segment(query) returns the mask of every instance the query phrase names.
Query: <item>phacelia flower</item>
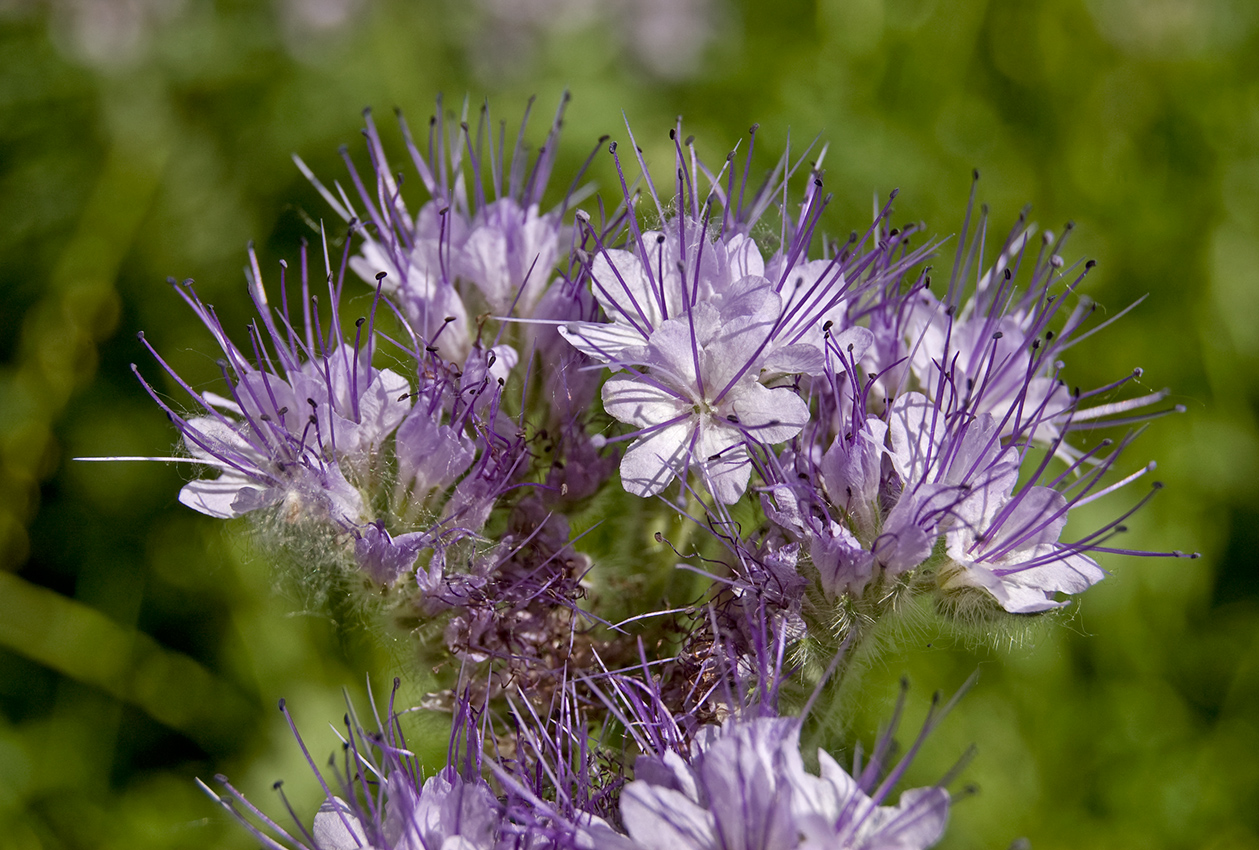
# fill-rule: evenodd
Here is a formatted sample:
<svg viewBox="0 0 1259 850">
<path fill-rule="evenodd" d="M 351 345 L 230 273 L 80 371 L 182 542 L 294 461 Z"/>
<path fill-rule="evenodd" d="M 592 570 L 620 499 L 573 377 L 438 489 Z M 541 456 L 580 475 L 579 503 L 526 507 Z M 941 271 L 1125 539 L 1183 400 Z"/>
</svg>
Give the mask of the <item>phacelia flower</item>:
<svg viewBox="0 0 1259 850">
<path fill-rule="evenodd" d="M 817 413 L 788 448 L 765 460 L 765 513 L 785 540 L 801 547 L 826 598 L 837 603 L 871 593 L 880 600 L 895 600 L 900 591 L 937 591 L 950 606 L 958 592 L 973 589 L 1011 613 L 1034 613 L 1066 605 L 1062 595 L 1079 593 L 1106 576 L 1089 552 L 1108 550 L 1102 544 L 1121 529 L 1122 518 L 1071 543 L 1059 540 L 1071 509 L 1112 492 L 1151 471 L 1152 464 L 1108 486 L 1102 482 L 1134 435 L 1085 450 L 1067 442 L 1076 431 L 1136 423 L 1171 411 L 1146 409 L 1165 393 L 1089 407 L 1083 401 L 1116 390 L 1141 372 L 1087 394 L 1067 390 L 1057 355 L 1092 331 L 1082 330 L 1091 306 L 1063 307 L 1084 274 L 1064 280 L 1059 241 L 1047 236 L 1035 261 L 1027 256 L 1031 230 L 1022 218 L 1001 248 L 996 264 L 976 273 L 987 223 L 983 218 L 973 243 L 958 252 L 958 263 L 943 299 L 935 298 L 925 272 L 884 278 L 849 305 L 844 330 L 828 329 L 824 375 L 810 383 Z M 879 241 L 904 235 L 879 225 Z M 978 277 L 973 294 L 965 299 L 967 277 Z M 879 615 L 858 605 L 866 619 Z M 1067 467 L 1050 473 L 1051 462 Z M 1031 279 L 1020 286 L 1020 270 Z"/>
<path fill-rule="evenodd" d="M 344 532 L 363 523 L 365 506 L 361 487 L 380 472 L 383 443 L 410 412 L 410 384 L 400 373 L 371 366 L 376 347 L 375 332 L 369 323 L 351 343 L 311 327 L 304 339 L 295 333 L 286 308 L 278 318 L 268 303 L 252 252 L 249 290 L 261 320 L 249 327 L 253 357 L 232 343 L 211 307 L 202 303 L 190 285 L 175 288 L 211 331 L 225 355 L 220 362 L 229 394 L 198 393 L 167 369 L 205 413 L 187 419 L 168 406 L 146 382 L 151 395 L 179 427 L 184 445 L 194 461 L 221 470 L 217 478 L 193 480 L 181 490 L 180 502 L 212 517 L 231 518 L 280 504 L 287 519 L 322 518 Z M 335 293 L 332 323 L 337 326 Z M 310 297 L 303 280 L 303 296 Z"/>
<path fill-rule="evenodd" d="M 705 172 L 688 161 L 677 143 L 678 212 L 658 231 L 642 231 L 631 213 L 626 248 L 607 247 L 598 232 L 587 225 L 585 236 L 596 244 L 588 269 L 589 284 L 608 321 L 568 323 L 560 331 L 577 349 L 617 372 L 603 386 L 602 399 L 607 414 L 637 429 L 621 439 L 633 439 L 621 461 L 621 480 L 627 491 L 640 496 L 658 495 L 673 480 L 695 469 L 708 490 L 720 503 L 734 503 L 746 492 L 752 471 L 750 449 L 778 445 L 800 433 L 811 417 L 797 378 L 823 372 L 823 326 L 855 291 L 844 273 L 849 256 L 811 268 L 807 277 L 794 269 L 805 261 L 816 218 L 826 204 L 815 178 L 803 204 L 803 224 L 792 227 L 792 240 L 767 264 L 756 242 L 747 235 L 752 223 L 740 217 L 740 205 L 732 209 L 718 178 L 709 175 L 711 187 L 701 203 L 699 182 Z M 728 207 L 719 220 L 711 211 L 715 203 Z"/>
<path fill-rule="evenodd" d="M 489 850 L 519 846 L 520 835 L 506 819 L 506 810 L 482 776 L 477 719 L 465 700 L 459 703 L 452 721 L 451 764 L 426 778 L 415 756 L 408 751 L 397 725 L 391 698 L 389 719 L 377 733 L 359 727 L 354 711 L 347 712 L 342 764 L 331 761 L 331 780 L 313 762 L 283 701 L 279 706 L 326 794 L 310 828 L 298 821 L 295 830 L 288 830 L 257 808 L 223 777 L 218 777 L 222 795 L 202 784 L 203 789 L 246 827 L 263 846 L 277 850 Z"/>
<path fill-rule="evenodd" d="M 950 799 L 946 789 L 933 787 L 904 791 L 897 806 L 883 806 L 890 784 L 874 785 L 871 776 L 860 772 L 854 779 L 824 749 L 818 752 L 820 776 L 806 771 L 800 752 L 800 722 L 795 718 L 760 717 L 749 720 L 731 720 L 719 728 L 707 727 L 697 739 L 688 758 L 671 751 L 656 759 L 640 758 L 636 771 L 640 777 L 627 784 L 621 794 L 621 820 L 630 840 L 623 846 L 651 850 L 718 850 L 723 847 L 756 850 L 901 848 L 912 850 L 933 846 L 943 835 Z"/>
<path fill-rule="evenodd" d="M 378 284 L 398 303 L 426 346 L 432 347 L 448 361 L 460 362 L 468 356 L 479 332 L 469 322 L 469 314 L 488 309 L 493 316 L 531 315 L 547 287 L 563 247 L 561 233 L 566 201 L 544 213 L 541 204 L 555 160 L 563 112 L 568 98 L 564 96 L 545 140 L 531 161 L 523 139 L 529 108 L 509 160 L 496 137 L 487 106 L 482 108 L 474 135 L 467 122 L 467 104 L 458 120 L 448 120 L 440 98 L 430 128 L 426 154 L 416 143 L 404 119 L 399 116 L 407 153 L 430 198 L 413 214 L 402 200 L 398 178 L 391 170 L 381 137 L 369 112 L 365 131 L 375 183 L 364 181 L 346 153 L 345 159 L 354 189 L 354 199 L 339 186 L 331 191 L 298 159 L 298 166 L 342 219 L 356 225 L 361 241 L 360 253 L 349 261 L 350 268 L 367 283 Z"/>
<path fill-rule="evenodd" d="M 328 317 L 322 321 L 309 289 L 303 248 L 301 291 L 305 309 L 304 334 L 297 331 L 286 300 L 276 309 L 270 305 L 253 252 L 247 280 L 259 317 L 249 328 L 249 351 L 233 343 L 210 306 L 203 303 L 189 284 L 175 288 L 211 332 L 224 354 L 220 362 L 227 393 L 199 392 L 180 378 L 150 345 L 148 349 L 200 409 L 197 415 L 185 416 L 172 407 L 142 378 L 145 388 L 178 427 L 187 457 L 166 459 L 202 464 L 218 471 L 214 477 L 193 479 L 180 490 L 182 504 L 218 519 L 268 513 L 304 539 L 316 528 L 328 536 L 326 558 L 347 550 L 365 574 L 381 584 L 392 584 L 409 570 L 423 550 L 437 551 L 480 531 L 501 495 L 515 482 L 524 449 L 514 424 L 503 421 L 498 405 L 502 377 L 514 361 L 514 351 L 494 352 L 474 345 L 460 371 L 414 342 L 413 351 L 397 340 L 388 340 L 397 353 L 394 364 L 411 374 L 374 366 L 384 338 L 376 326 L 379 290 L 369 318 L 359 319 L 352 339 L 341 339 L 340 280 L 328 271 Z"/>
</svg>

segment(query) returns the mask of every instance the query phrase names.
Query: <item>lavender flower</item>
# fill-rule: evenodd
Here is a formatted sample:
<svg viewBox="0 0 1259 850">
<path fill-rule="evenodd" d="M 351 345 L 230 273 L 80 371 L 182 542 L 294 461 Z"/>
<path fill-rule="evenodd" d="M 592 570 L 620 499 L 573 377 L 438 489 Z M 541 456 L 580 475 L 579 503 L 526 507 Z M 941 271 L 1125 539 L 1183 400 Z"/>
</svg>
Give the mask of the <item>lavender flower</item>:
<svg viewBox="0 0 1259 850">
<path fill-rule="evenodd" d="M 874 784 L 873 773 L 855 768 L 856 780 L 823 750 L 818 750 L 820 776 L 806 772 L 800 752 L 800 723 L 794 718 L 759 717 L 749 720 L 731 720 L 719 728 L 705 728 L 687 759 L 672 751 L 657 760 L 640 759 L 639 775 L 621 793 L 621 818 L 630 839 L 624 846 L 649 850 L 672 848 L 762 850 L 794 848 L 838 848 L 864 850 L 875 848 L 925 848 L 934 845 L 943 834 L 949 805 L 949 793 L 939 786 L 905 791 L 896 806 L 881 806 L 892 783 Z"/>
<path fill-rule="evenodd" d="M 699 184 L 707 172 L 686 157 L 674 131 L 679 213 L 659 231 L 642 231 L 631 213 L 628 249 L 607 247 L 598 232 L 587 225 L 585 234 L 597 247 L 588 269 L 590 287 L 608 319 L 604 322 L 569 322 L 560 331 L 578 350 L 619 372 L 605 382 L 601 396 L 607 414 L 637 429 L 621 439 L 634 439 L 621 460 L 621 480 L 627 491 L 640 496 L 658 495 L 673 480 L 696 469 L 709 492 L 721 503 L 734 503 L 746 492 L 752 471 L 750 450 L 782 443 L 800 433 L 809 420 L 809 405 L 798 389 L 798 376 L 822 373 L 824 361 L 822 326 L 856 290 L 848 283 L 849 257 L 802 268 L 817 219 L 826 203 L 816 178 L 804 198 L 802 219 L 790 229 L 791 238 L 768 264 L 748 232 L 777 188 L 769 183 L 751 200 L 749 218 L 743 218 L 743 197 L 711 174 L 709 192 L 702 200 Z M 784 182 L 794 171 L 786 154 L 779 168 Z M 725 207 L 719 222 L 711 211 L 714 205 Z M 665 209 L 656 198 L 660 218 L 666 219 Z M 626 207 L 634 207 L 626 188 Z"/>
<path fill-rule="evenodd" d="M 219 471 L 217 477 L 190 481 L 180 492 L 181 503 L 218 519 L 262 514 L 279 519 L 281 545 L 324 547 L 318 558 L 335 560 L 347 548 L 360 569 L 377 583 L 393 584 L 413 566 L 422 550 L 439 551 L 478 532 L 503 493 L 516 479 L 524 452 L 514 424 L 502 417 L 498 404 L 503 373 L 514 363 L 514 354 L 473 347 L 460 371 L 414 342 L 413 351 L 391 340 L 398 352 L 413 358 L 412 377 L 373 365 L 383 339 L 375 324 L 381 300 L 379 288 L 369 318 L 358 319 L 353 341 L 340 338 L 341 279 L 328 270 L 328 327 L 323 326 L 308 284 L 305 247 L 301 259 L 301 294 L 305 307 L 305 333 L 299 333 L 289 312 L 283 275 L 279 310 L 270 306 L 252 250 L 247 284 L 260 318 L 249 327 L 250 353 L 233 344 L 211 307 L 202 302 L 190 285 L 175 288 L 213 334 L 225 356 L 220 362 L 228 395 L 197 391 L 181 379 L 150 345 L 149 351 L 203 412 L 187 417 L 176 411 L 142 378 L 145 388 L 178 427 L 188 458 L 165 458 L 206 465 Z"/>
<path fill-rule="evenodd" d="M 695 723 L 695 713 L 671 704 L 660 684 L 643 669 L 641 677 L 609 674 L 587 684 L 629 734 L 640 754 L 634 762 L 633 778 L 619 790 L 618 824 L 588 809 L 586 818 L 567 816 L 575 824 L 576 846 L 658 850 L 666 848 L 764 850 L 783 848 L 927 848 L 942 836 L 951 799 L 944 787 L 957 769 L 935 786 L 905 791 L 896 806 L 883 805 L 926 739 L 974 680 L 942 707 L 937 693 L 919 736 L 900 760 L 889 764 L 894 738 L 909 687 L 905 681 L 891 722 L 865 764 L 859 747 L 849 774 L 823 749 L 818 750 L 820 776 L 806 770 L 799 745 L 805 718 L 821 690 L 815 690 L 800 717 L 780 717 L 776 707 L 780 689 L 799 671 L 782 666 L 783 652 L 793 640 L 782 626 L 767 619 L 764 606 L 743 607 L 734 617 L 734 631 L 722 633 L 711 686 L 727 703 L 727 717 L 720 725 Z"/>
<path fill-rule="evenodd" d="M 447 850 L 488 850 L 517 846 L 511 835 L 513 826 L 505 820 L 505 809 L 480 774 L 481 767 L 477 718 L 466 701 L 461 702 L 453 719 L 450 765 L 425 779 L 415 756 L 407 751 L 390 698 L 389 720 L 375 733 L 360 727 L 352 709 L 346 716 L 342 764 L 331 762 L 333 776 L 331 784 L 311 759 L 283 700 L 279 706 L 326 794 L 309 830 L 295 815 L 296 836 L 253 805 L 223 777 L 217 777 L 225 792 L 221 795 L 202 783 L 202 788 L 239 821 L 267 848 L 314 850 L 419 850 L 426 847 Z"/>
<path fill-rule="evenodd" d="M 474 139 L 467 121 L 467 103 L 459 120 L 448 127 L 440 98 L 430 125 L 427 154 L 421 152 L 403 118 L 399 116 L 407 152 L 430 199 L 414 214 L 407 209 L 370 112 L 365 113 L 367 139 L 376 185 L 365 183 L 350 158 L 343 152 L 357 199 L 353 199 L 339 185 L 330 191 L 300 159 L 295 162 L 338 215 L 351 224 L 360 224 L 361 252 L 350 260 L 350 268 L 368 283 L 382 282 L 385 293 L 395 298 L 426 346 L 435 348 L 447 361 L 460 362 L 470 355 L 476 334 L 468 321 L 468 304 L 486 307 L 493 315 L 531 315 L 546 288 L 561 251 L 561 221 L 567 202 L 544 214 L 540 207 L 555 160 L 563 112 L 568 98 L 564 95 L 539 154 L 529 163 L 523 135 L 530 114 L 527 108 L 510 160 L 506 162 L 501 133 L 497 145 L 488 106 L 482 108 Z"/>
<path fill-rule="evenodd" d="M 191 481 L 180 492 L 180 502 L 209 515 L 227 519 L 280 504 L 287 519 L 319 518 L 346 532 L 363 522 L 364 502 L 361 486 L 380 473 L 382 443 L 410 411 L 409 382 L 396 372 L 371 366 L 376 343 L 373 326 L 361 324 L 354 344 L 345 343 L 308 325 L 306 338 L 296 335 L 286 307 L 281 315 L 282 333 L 269 305 L 253 252 L 248 284 L 262 323 L 249 329 L 254 358 L 232 343 L 212 309 L 199 300 L 191 286 L 175 288 L 211 331 L 225 355 L 220 364 L 229 387 L 229 397 L 197 392 L 181 380 L 150 346 L 150 351 L 207 414 L 185 419 L 166 404 L 146 381 L 144 386 L 180 428 L 182 439 L 194 461 L 220 469 L 217 479 Z M 335 293 L 331 293 L 334 307 L 333 324 L 337 324 Z M 304 278 L 303 296 L 310 298 Z"/>
<path fill-rule="evenodd" d="M 1066 441 L 1074 431 L 1135 423 L 1170 412 L 1141 410 L 1165 396 L 1165 392 L 1089 408 L 1081 401 L 1117 389 L 1140 373 L 1088 394 L 1070 393 L 1059 376 L 1064 365 L 1053 357 L 1092 332 L 1080 333 L 1090 305 L 1063 312 L 1064 297 L 1051 289 L 1062 280 L 1059 243 L 1048 237 L 1037 260 L 1025 258 L 1030 230 L 1022 219 L 1002 247 L 996 264 L 979 273 L 975 293 L 963 303 L 962 296 L 984 238 L 986 220 L 981 218 L 979 230 L 966 252 L 959 246 L 957 267 L 943 302 L 931 296 L 929 276 L 920 273 L 907 288 L 893 278 L 848 304 L 847 330 L 828 332 L 826 373 L 812 384 L 819 412 L 789 449 L 766 461 L 765 513 L 785 538 L 805 546 L 826 605 L 857 606 L 837 622 L 872 621 L 903 596 L 934 591 L 946 609 L 960 613 L 978 594 L 1012 613 L 1033 613 L 1066 605 L 1060 594 L 1081 593 L 1106 575 L 1089 554 L 1122 529 L 1122 518 L 1070 544 L 1059 540 L 1070 509 L 1113 492 L 1154 469 L 1152 464 L 1111 485 L 1102 483 L 1134 435 L 1084 451 Z M 1055 475 L 1047 470 L 1055 457 L 1068 467 Z M 1017 288 L 1017 271 L 1028 270 L 1031 281 Z M 1066 283 L 1067 295 L 1078 286 L 1083 274 Z M 869 330 L 850 323 L 868 321 Z"/>
</svg>

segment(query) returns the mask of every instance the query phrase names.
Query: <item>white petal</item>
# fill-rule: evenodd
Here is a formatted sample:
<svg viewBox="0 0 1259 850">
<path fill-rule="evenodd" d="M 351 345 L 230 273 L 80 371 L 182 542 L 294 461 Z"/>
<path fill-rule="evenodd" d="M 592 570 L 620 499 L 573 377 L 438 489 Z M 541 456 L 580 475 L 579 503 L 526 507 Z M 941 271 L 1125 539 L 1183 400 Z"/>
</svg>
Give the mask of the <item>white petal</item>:
<svg viewBox="0 0 1259 850">
<path fill-rule="evenodd" d="M 746 448 L 741 444 L 713 457 L 703 458 L 701 464 L 708 489 L 716 499 L 725 504 L 733 504 L 739 500 L 746 491 L 750 479 L 751 465 Z"/>
<path fill-rule="evenodd" d="M 560 335 L 577 349 L 598 362 L 614 364 L 637 361 L 642 358 L 648 340 L 628 324 L 573 322 L 558 327 Z"/>
<path fill-rule="evenodd" d="M 777 374 L 797 374 L 820 375 L 824 371 L 825 359 L 821 350 L 811 344 L 799 343 L 771 349 L 761 362 L 761 372 L 768 375 Z"/>
<path fill-rule="evenodd" d="M 645 850 L 705 850 L 714 846 L 714 827 L 712 814 L 698 806 L 680 792 L 635 781 L 628 784 L 622 792 L 620 803 L 622 820 L 627 831 L 637 844 Z"/>
<path fill-rule="evenodd" d="M 339 798 L 334 798 L 331 802 L 325 801 L 315 815 L 312 830 L 316 845 L 323 850 L 361 850 L 372 847 L 367 841 L 365 833 L 359 820 L 350 810 L 347 804 Z"/>
<path fill-rule="evenodd" d="M 233 506 L 241 495 L 260 497 L 266 490 L 243 476 L 225 472 L 216 479 L 191 481 L 180 490 L 178 500 L 184 505 L 212 517 L 227 519 L 238 517 L 247 511 L 239 511 Z M 270 504 L 274 503 L 277 499 L 271 499 Z"/>
<path fill-rule="evenodd" d="M 912 392 L 896 398 L 889 412 L 889 428 L 891 443 L 890 456 L 896 471 L 908 486 L 921 481 L 926 477 L 946 430 L 945 416 L 922 394 Z"/>
<path fill-rule="evenodd" d="M 622 422 L 639 427 L 648 427 L 661 424 L 687 413 L 688 403 L 673 393 L 649 383 L 646 378 L 638 375 L 615 375 L 606 381 L 602 390 L 602 398 L 605 412 Z"/>
<path fill-rule="evenodd" d="M 727 406 L 751 438 L 768 445 L 774 445 L 791 439 L 797 435 L 809 421 L 810 415 L 807 403 L 792 389 L 787 387 L 769 388 L 755 381 L 750 380 L 741 383 L 729 393 L 727 404 L 723 404 L 723 412 Z"/>
<path fill-rule="evenodd" d="M 649 333 L 663 321 L 663 315 L 657 295 L 652 292 L 651 283 L 639 259 L 632 253 L 617 248 L 598 253 L 591 265 L 592 291 L 609 318 L 616 324 L 635 325 L 643 331 Z"/>
<path fill-rule="evenodd" d="M 688 420 L 652 432 L 636 440 L 626 451 L 621 460 L 620 469 L 623 486 L 628 493 L 644 497 L 655 495 L 661 492 L 687 464 L 693 424 Z"/>
<path fill-rule="evenodd" d="M 919 850 L 930 847 L 941 839 L 946 824 L 950 801 L 949 793 L 940 787 L 909 789 L 903 792 L 896 807 L 879 807 L 861 831 L 862 847 L 885 848 L 892 850 Z"/>
</svg>

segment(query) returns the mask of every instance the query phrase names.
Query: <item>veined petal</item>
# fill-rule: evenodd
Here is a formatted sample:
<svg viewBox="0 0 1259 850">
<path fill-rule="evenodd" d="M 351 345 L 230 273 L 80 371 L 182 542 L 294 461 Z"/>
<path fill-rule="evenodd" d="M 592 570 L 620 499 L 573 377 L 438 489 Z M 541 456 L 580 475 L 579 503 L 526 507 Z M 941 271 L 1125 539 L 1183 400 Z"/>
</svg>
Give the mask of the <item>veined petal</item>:
<svg viewBox="0 0 1259 850">
<path fill-rule="evenodd" d="M 619 421 L 642 428 L 659 425 L 688 412 L 689 405 L 676 394 L 649 383 L 644 377 L 637 375 L 615 375 L 606 381 L 602 390 L 602 398 L 605 411 Z"/>
<path fill-rule="evenodd" d="M 683 421 L 648 433 L 633 442 L 622 457 L 620 467 L 623 487 L 632 494 L 644 497 L 659 494 L 686 465 L 690 454 L 692 427 L 690 421 Z"/>
<path fill-rule="evenodd" d="M 708 810 L 702 808 L 678 791 L 641 782 L 631 782 L 622 793 L 620 803 L 623 823 L 631 838 L 644 850 L 715 850 L 714 817 Z"/>
<path fill-rule="evenodd" d="M 729 395 L 723 409 L 728 409 L 749 436 L 767 445 L 779 444 L 796 436 L 809 421 L 810 415 L 808 404 L 792 389 L 787 387 L 769 388 L 752 379 L 739 384 Z"/>
<path fill-rule="evenodd" d="M 652 291 L 651 283 L 639 258 L 628 250 L 611 249 L 598 253 L 591 265 L 592 291 L 612 323 L 638 327 L 648 334 L 665 319 L 658 294 Z"/>
<path fill-rule="evenodd" d="M 178 501 L 191 509 L 213 517 L 227 519 L 235 518 L 249 512 L 236 509 L 237 499 L 244 494 L 260 499 L 268 490 L 242 475 L 229 471 L 224 471 L 217 479 L 200 479 L 189 482 L 179 491 Z M 279 498 L 278 492 L 268 503 L 273 505 Z"/>
<path fill-rule="evenodd" d="M 558 327 L 560 335 L 582 353 L 599 362 L 615 365 L 626 362 L 635 362 L 641 359 L 646 349 L 647 339 L 631 326 L 619 323 L 572 322 Z"/>
<path fill-rule="evenodd" d="M 371 850 L 372 846 L 367 840 L 366 835 L 361 823 L 346 803 L 338 797 L 330 801 L 325 801 L 320 807 L 313 820 L 313 834 L 317 846 L 323 850 Z"/>
</svg>

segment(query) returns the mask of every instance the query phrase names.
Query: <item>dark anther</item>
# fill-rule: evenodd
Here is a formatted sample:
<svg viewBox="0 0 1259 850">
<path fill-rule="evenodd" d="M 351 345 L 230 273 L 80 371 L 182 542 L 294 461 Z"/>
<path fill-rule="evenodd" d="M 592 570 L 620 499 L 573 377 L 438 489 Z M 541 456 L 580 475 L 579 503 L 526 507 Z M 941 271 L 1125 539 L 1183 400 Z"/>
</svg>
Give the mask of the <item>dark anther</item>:
<svg viewBox="0 0 1259 850">
<path fill-rule="evenodd" d="M 1003 271 L 1004 280 L 1009 281 L 1012 277 L 1012 273 L 1011 269 L 1007 268 Z"/>
<path fill-rule="evenodd" d="M 689 135 L 684 142 L 684 145 L 688 147 L 692 145 L 695 139 L 694 135 Z"/>
<path fill-rule="evenodd" d="M 355 322 L 355 326 L 361 329 L 363 325 L 367 322 L 365 317 L 359 317 Z"/>
<path fill-rule="evenodd" d="M 993 334 L 992 339 L 997 340 L 1003 338 L 1003 332 L 998 331 Z"/>
<path fill-rule="evenodd" d="M 979 169 L 975 168 L 973 170 L 973 180 L 977 181 L 980 177 Z"/>
<path fill-rule="evenodd" d="M 375 274 L 375 279 L 379 282 L 388 276 L 386 271 L 382 271 Z"/>
<path fill-rule="evenodd" d="M 662 233 L 657 235 L 656 240 L 657 244 L 663 244 L 666 240 L 666 236 Z"/>
<path fill-rule="evenodd" d="M 1096 266 L 1096 260 L 1089 259 L 1091 260 L 1086 261 L 1085 266 L 1086 270 L 1089 270 Z"/>
<path fill-rule="evenodd" d="M 823 331 L 829 331 L 834 324 L 833 320 L 827 320 L 823 326 Z"/>
</svg>

